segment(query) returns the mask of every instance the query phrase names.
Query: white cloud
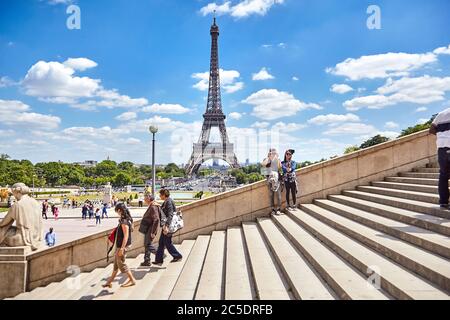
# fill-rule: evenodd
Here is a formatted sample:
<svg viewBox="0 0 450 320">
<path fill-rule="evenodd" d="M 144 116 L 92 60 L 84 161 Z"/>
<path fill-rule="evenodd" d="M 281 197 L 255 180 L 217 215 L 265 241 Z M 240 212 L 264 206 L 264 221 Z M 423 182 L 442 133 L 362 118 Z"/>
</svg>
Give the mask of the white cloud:
<svg viewBox="0 0 450 320">
<path fill-rule="evenodd" d="M 427 107 L 419 107 L 414 111 L 417 112 L 424 112 L 428 110 Z"/>
<path fill-rule="evenodd" d="M 144 106 L 148 104 L 147 98 L 132 98 L 126 95 L 122 95 L 115 89 L 110 90 L 106 89 L 101 86 L 101 80 L 75 76 L 74 74 L 76 70 L 81 71 L 96 66 L 96 62 L 86 58 L 70 58 L 63 63 L 39 61 L 29 69 L 22 83 L 27 95 L 38 97 L 42 101 L 60 104 L 69 104 L 73 107 L 83 110 L 95 110 L 99 107 L 113 108 L 120 107 L 131 108 Z"/>
<path fill-rule="evenodd" d="M 73 76 L 75 70 L 58 62 L 51 62 L 39 61 L 29 69 L 23 81 L 23 85 L 27 95 L 41 97 L 92 97 L 99 88 L 100 80 L 96 80 L 86 77 L 79 77 Z"/>
<path fill-rule="evenodd" d="M 210 3 L 200 9 L 200 13 L 205 16 L 214 12 L 215 10 L 218 15 L 228 14 L 237 18 L 242 18 L 247 17 L 254 14 L 264 16 L 268 12 L 270 8 L 276 4 L 280 4 L 284 3 L 284 0 L 244 0 L 234 5 L 231 4 L 231 1 L 225 1 L 222 5 L 218 5 L 215 3 Z"/>
<path fill-rule="evenodd" d="M 238 120 L 242 118 L 242 114 L 237 112 L 232 112 L 229 114 L 229 118 L 236 120 Z"/>
<path fill-rule="evenodd" d="M 269 122 L 261 122 L 257 121 L 251 125 L 252 128 L 263 129 L 263 128 L 267 128 L 270 124 Z"/>
<path fill-rule="evenodd" d="M 299 78 L 297 76 L 293 76 L 292 79 L 294 81 L 299 81 Z"/>
<path fill-rule="evenodd" d="M 393 53 L 389 53 L 365 56 L 356 59 L 352 58 L 349 58 L 342 62 L 331 68 L 327 68 L 326 72 L 336 75 L 344 76 L 351 80 L 371 79 L 380 78 L 385 78 L 395 76 L 407 76 L 410 72 L 426 65 L 437 61 L 437 56 L 433 53 L 418 54 L 398 53 Z"/>
<path fill-rule="evenodd" d="M 398 128 L 399 126 L 398 124 L 392 121 L 389 121 L 385 123 L 385 128 L 391 129 Z"/>
<path fill-rule="evenodd" d="M 156 103 L 149 106 L 142 108 L 142 111 L 145 112 L 163 114 L 183 114 L 187 113 L 191 111 L 190 109 L 186 108 L 179 104 L 159 104 Z"/>
<path fill-rule="evenodd" d="M 83 71 L 87 69 L 92 68 L 97 66 L 97 63 L 89 59 L 85 58 L 68 58 L 63 64 L 68 67 L 74 70 Z"/>
<path fill-rule="evenodd" d="M 295 115 L 299 111 L 307 109 L 314 109 L 321 110 L 320 106 L 314 103 L 306 103 L 297 99 L 290 93 L 273 89 L 263 89 L 252 94 L 241 102 L 254 106 L 252 115 L 262 119 L 271 120 Z"/>
<path fill-rule="evenodd" d="M 4 76 L 0 78 L 0 88 L 5 87 L 7 87 L 12 86 L 17 84 L 17 83 L 13 81 L 13 80 L 6 76 Z"/>
<path fill-rule="evenodd" d="M 354 89 L 350 86 L 346 84 L 333 84 L 330 90 L 331 91 L 340 94 L 344 94 L 353 91 Z"/>
<path fill-rule="evenodd" d="M 232 93 L 242 89 L 245 84 L 242 82 L 237 82 L 240 76 L 239 72 L 235 70 L 226 70 L 220 69 L 219 71 L 221 86 L 227 93 Z M 192 74 L 191 78 L 199 80 L 193 87 L 201 91 L 206 91 L 209 87 L 209 76 L 210 74 L 207 70 L 206 72 L 196 73 Z"/>
<path fill-rule="evenodd" d="M 349 113 L 348 114 L 342 115 L 334 114 L 320 115 L 308 120 L 308 123 L 317 125 L 330 124 L 335 124 L 341 122 L 358 122 L 361 120 L 360 119 L 357 115 Z"/>
<path fill-rule="evenodd" d="M 134 112 L 125 112 L 116 117 L 117 120 L 122 121 L 127 121 L 132 120 L 137 118 L 137 114 Z"/>
<path fill-rule="evenodd" d="M 294 123 L 290 123 L 278 122 L 272 126 L 273 131 L 274 130 L 278 130 L 283 133 L 294 132 L 302 129 L 306 127 L 308 127 L 304 124 Z"/>
<path fill-rule="evenodd" d="M 422 119 L 418 119 L 416 123 L 417 124 L 423 124 L 429 121 L 431 119 L 424 118 L 420 118 Z"/>
<path fill-rule="evenodd" d="M 443 54 L 450 54 L 450 45 L 446 46 L 448 47 L 443 46 L 445 47 L 440 47 L 434 50 L 433 53 L 438 54 L 436 55 Z"/>
<path fill-rule="evenodd" d="M 259 72 L 255 73 L 252 74 L 252 80 L 257 81 L 265 80 L 274 79 L 274 76 L 269 73 L 265 67 L 263 67 Z"/>
<path fill-rule="evenodd" d="M 450 90 L 450 77 L 440 78 L 426 75 L 421 77 L 411 78 L 405 77 L 398 80 L 389 79 L 384 85 L 376 90 L 378 94 L 355 98 L 344 102 L 344 105 L 347 109 L 352 111 L 361 109 L 366 107 L 370 109 L 379 109 L 388 106 L 406 102 L 418 104 L 427 104 L 438 101 L 444 101 L 445 93 Z"/>
<path fill-rule="evenodd" d="M 329 128 L 328 130 L 323 133 L 326 135 L 336 136 L 341 135 L 364 135 L 371 134 L 377 131 L 376 128 L 371 125 L 360 123 L 346 123 L 341 125 Z"/>
<path fill-rule="evenodd" d="M 61 121 L 59 117 L 31 112 L 29 112 L 31 108 L 27 105 L 20 101 L 14 100 L 0 100 L 0 114 L 1 124 L 4 125 L 30 127 L 37 127 L 48 130 L 54 129 L 58 127 Z"/>
</svg>

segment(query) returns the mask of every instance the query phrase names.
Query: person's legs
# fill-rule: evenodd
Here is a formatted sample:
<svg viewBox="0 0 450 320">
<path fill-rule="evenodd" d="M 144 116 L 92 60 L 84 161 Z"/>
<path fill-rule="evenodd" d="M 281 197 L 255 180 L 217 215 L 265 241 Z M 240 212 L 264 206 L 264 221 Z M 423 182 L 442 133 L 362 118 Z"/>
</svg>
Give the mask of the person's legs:
<svg viewBox="0 0 450 320">
<path fill-rule="evenodd" d="M 270 201 L 272 210 L 276 209 L 275 208 L 274 201 L 274 193 L 271 188 L 271 186 L 269 183 L 268 186 Z"/>
<path fill-rule="evenodd" d="M 292 201 L 293 205 L 291 206 L 295 207 L 296 205 L 296 195 L 297 191 L 296 188 L 296 184 L 297 183 L 293 182 L 292 181 L 290 189 L 291 187 Z"/>
<path fill-rule="evenodd" d="M 438 148 L 438 160 L 440 168 L 439 175 L 439 182 L 438 187 L 440 200 L 439 201 L 440 205 L 449 205 L 449 183 L 448 185 L 450 167 L 448 159 L 447 152 L 448 148 Z"/>
<path fill-rule="evenodd" d="M 165 242 L 163 233 L 161 232 L 160 238 L 159 239 L 158 248 L 156 252 L 155 263 L 162 263 L 163 261 L 163 257 L 165 246 Z"/>
<path fill-rule="evenodd" d="M 281 208 L 281 202 L 282 204 L 281 195 L 281 188 L 278 188 L 277 192 L 276 190 L 277 202 L 278 206 L 277 207 L 278 212 Z"/>
<path fill-rule="evenodd" d="M 156 251 L 148 234 L 146 234 L 144 240 L 144 249 L 145 247 L 144 260 L 143 265 L 147 265 L 150 266 L 151 264 L 151 253 L 157 254 L 156 253 Z"/>
<path fill-rule="evenodd" d="M 290 195 L 290 191 L 291 185 L 290 183 L 286 181 L 285 183 L 286 199 L 286 206 L 289 207 L 290 205 L 290 200 L 289 202 Z"/>
<path fill-rule="evenodd" d="M 178 259 L 177 260 L 182 258 L 182 256 L 177 250 L 173 244 L 172 241 L 172 236 L 170 235 L 164 235 L 164 237 L 165 245 L 169 253 L 174 259 Z"/>
</svg>

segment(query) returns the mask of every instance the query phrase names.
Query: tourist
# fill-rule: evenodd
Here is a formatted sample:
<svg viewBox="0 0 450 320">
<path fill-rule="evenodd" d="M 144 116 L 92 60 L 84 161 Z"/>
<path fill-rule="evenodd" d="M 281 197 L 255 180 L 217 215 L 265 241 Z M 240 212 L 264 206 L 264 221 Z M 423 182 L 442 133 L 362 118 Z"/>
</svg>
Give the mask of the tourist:
<svg viewBox="0 0 450 320">
<path fill-rule="evenodd" d="M 84 202 L 82 209 L 82 218 L 83 220 L 87 218 L 88 210 L 87 204 L 85 203 Z"/>
<path fill-rule="evenodd" d="M 101 224 L 101 221 L 100 208 L 97 208 L 95 212 L 96 225 Z"/>
<path fill-rule="evenodd" d="M 91 202 L 90 204 L 89 202 L 88 207 L 89 220 L 93 218 L 94 214 L 94 206 Z"/>
<path fill-rule="evenodd" d="M 429 130 L 430 133 L 437 136 L 437 140 L 436 142 L 438 150 L 438 161 L 440 169 L 438 187 L 440 208 L 445 209 L 449 209 L 449 185 L 448 181 L 450 177 L 450 108 L 447 108 L 439 113 L 434 120 Z"/>
<path fill-rule="evenodd" d="M 55 245 L 56 239 L 55 232 L 54 234 L 53 229 L 52 227 L 48 230 L 50 231 L 46 233 L 45 238 L 45 239 L 47 246 L 51 247 Z"/>
<path fill-rule="evenodd" d="M 59 212 L 59 208 L 55 205 L 52 210 L 53 210 L 53 213 L 55 220 L 58 220 Z"/>
<path fill-rule="evenodd" d="M 144 261 L 140 266 L 147 267 L 151 266 L 151 261 L 150 257 L 151 253 L 156 254 L 156 249 L 153 243 L 158 231 L 158 226 L 160 222 L 160 215 L 159 211 L 161 210 L 155 199 L 151 193 L 144 194 L 144 200 L 148 208 L 143 217 L 140 225 L 139 232 L 144 233 L 144 249 L 145 247 Z"/>
<path fill-rule="evenodd" d="M 281 162 L 279 158 L 278 154 L 275 148 L 270 148 L 267 158 L 264 159 L 262 163 L 261 163 L 263 167 L 267 169 L 266 173 L 266 177 L 269 191 L 272 211 L 271 212 L 272 214 L 279 215 L 281 214 L 281 191 L 279 179 L 279 174 L 281 167 Z M 275 207 L 275 200 L 274 202 L 275 194 L 277 199 L 277 207 Z"/>
<path fill-rule="evenodd" d="M 55 214 L 55 204 L 52 203 L 51 206 L 51 210 L 53 217 Z"/>
<path fill-rule="evenodd" d="M 102 213 L 102 220 L 104 217 L 108 218 L 107 205 L 108 207 L 107 203 L 105 203 L 103 204 Z"/>
<path fill-rule="evenodd" d="M 46 198 L 42 204 L 42 218 L 48 219 L 47 217 L 48 205 L 48 201 Z"/>
<path fill-rule="evenodd" d="M 286 194 L 286 201 L 287 211 L 296 207 L 296 194 L 298 189 L 297 186 L 297 182 L 295 170 L 296 170 L 296 161 L 292 160 L 292 156 L 295 151 L 290 149 L 285 152 L 284 161 L 282 161 L 283 181 L 284 179 Z M 290 195 L 292 195 L 292 205 L 290 205 Z"/>
<path fill-rule="evenodd" d="M 162 265 L 164 257 L 163 255 L 166 248 L 173 258 L 172 262 L 176 262 L 181 260 L 182 256 L 175 247 L 172 242 L 172 234 L 169 233 L 169 226 L 172 220 L 173 215 L 176 211 L 176 207 L 174 201 L 170 197 L 170 191 L 166 189 L 162 189 L 159 191 L 160 199 L 164 201 L 159 212 L 160 214 L 160 223 L 162 230 L 159 240 L 159 244 L 157 250 L 154 264 Z"/>
<path fill-rule="evenodd" d="M 120 216 L 118 227 L 116 229 L 114 242 L 115 242 L 116 249 L 114 259 L 114 265 L 112 274 L 105 284 L 102 286 L 105 287 L 112 288 L 112 284 L 119 270 L 123 273 L 126 273 L 128 277 L 128 281 L 120 287 L 128 287 L 136 285 L 136 280 L 128 267 L 126 263 L 126 254 L 130 247 L 132 243 L 131 233 L 132 229 L 133 220 L 130 214 L 129 209 L 122 203 L 118 203 L 115 208 L 115 212 Z"/>
</svg>

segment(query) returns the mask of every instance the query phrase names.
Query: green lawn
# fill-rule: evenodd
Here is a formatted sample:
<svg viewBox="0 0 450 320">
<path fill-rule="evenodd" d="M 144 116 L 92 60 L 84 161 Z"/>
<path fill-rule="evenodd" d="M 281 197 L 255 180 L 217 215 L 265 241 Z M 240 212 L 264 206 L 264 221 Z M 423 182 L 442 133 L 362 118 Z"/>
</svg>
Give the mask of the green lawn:
<svg viewBox="0 0 450 320">
<path fill-rule="evenodd" d="M 5 212 L 9 211 L 8 210 L 8 208 L 0 208 L 0 213 Z"/>
</svg>

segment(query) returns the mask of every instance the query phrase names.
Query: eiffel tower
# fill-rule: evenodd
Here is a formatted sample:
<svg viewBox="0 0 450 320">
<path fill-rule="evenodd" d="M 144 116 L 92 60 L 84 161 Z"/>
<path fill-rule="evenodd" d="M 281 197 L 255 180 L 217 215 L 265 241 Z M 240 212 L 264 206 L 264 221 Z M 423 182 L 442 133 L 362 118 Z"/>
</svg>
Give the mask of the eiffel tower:
<svg viewBox="0 0 450 320">
<path fill-rule="evenodd" d="M 233 168 L 238 168 L 239 166 L 237 158 L 234 152 L 234 148 L 233 144 L 229 142 L 224 121 L 226 117 L 222 110 L 220 86 L 218 51 L 218 44 L 219 28 L 216 23 L 216 19 L 214 16 L 214 20 L 210 30 L 212 40 L 211 45 L 211 54 L 210 69 L 208 99 L 206 111 L 203 116 L 204 120 L 201 134 L 197 143 L 193 143 L 193 151 L 190 159 L 186 167 L 186 173 L 190 176 L 197 173 L 202 163 L 210 159 L 220 159 L 225 161 Z M 211 127 L 218 127 L 220 132 L 221 143 L 213 143 L 209 142 Z"/>
</svg>

